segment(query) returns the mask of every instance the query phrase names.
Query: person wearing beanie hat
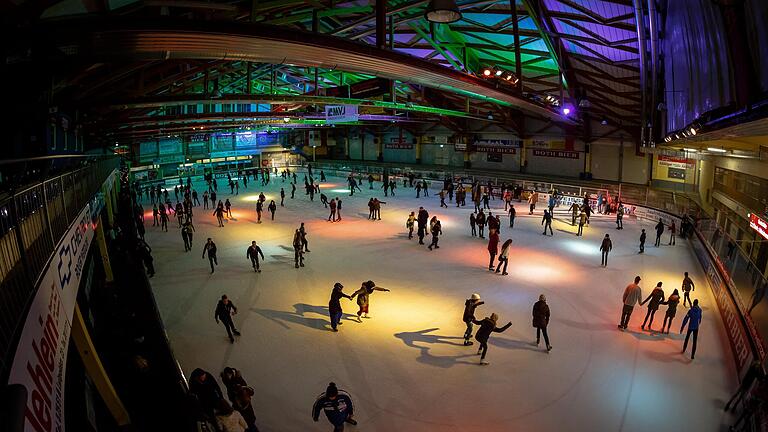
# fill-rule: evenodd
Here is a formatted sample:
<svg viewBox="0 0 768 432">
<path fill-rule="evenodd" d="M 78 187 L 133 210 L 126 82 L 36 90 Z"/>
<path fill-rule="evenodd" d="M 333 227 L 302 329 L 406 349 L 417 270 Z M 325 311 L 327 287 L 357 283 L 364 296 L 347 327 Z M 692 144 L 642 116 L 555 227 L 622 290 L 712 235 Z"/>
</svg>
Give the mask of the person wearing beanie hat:
<svg viewBox="0 0 768 432">
<path fill-rule="evenodd" d="M 474 315 L 476 308 L 485 303 L 482 301 L 480 301 L 480 295 L 476 293 L 473 293 L 470 298 L 465 301 L 465 306 L 463 314 L 463 321 L 466 325 L 467 329 L 464 335 L 464 345 L 467 346 L 473 345 L 473 343 L 470 339 L 473 329 L 473 320 L 475 319 Z"/>
<path fill-rule="evenodd" d="M 339 281 L 334 285 L 329 302 L 329 312 L 331 324 L 331 328 L 334 332 L 338 331 L 337 327 L 343 315 L 343 311 L 340 304 L 340 299 L 343 298 L 352 299 L 352 297 L 343 293 L 343 286 Z"/>
<path fill-rule="evenodd" d="M 486 365 L 490 364 L 485 360 L 488 348 L 488 341 L 491 333 L 496 332 L 500 333 L 506 331 L 511 325 L 511 321 L 502 327 L 497 327 L 498 317 L 497 313 L 493 313 L 481 321 L 472 319 L 474 324 L 481 325 L 475 336 L 475 338 L 480 344 L 477 354 L 481 354 L 480 365 Z"/>
<path fill-rule="evenodd" d="M 361 318 L 372 318 L 368 315 L 370 296 L 374 291 L 380 291 L 389 292 L 390 290 L 385 288 L 377 287 L 374 281 L 369 280 L 361 285 L 361 288 L 352 294 L 351 298 L 357 297 L 357 303 L 359 307 L 357 314 L 359 322 L 362 322 Z"/>
<path fill-rule="evenodd" d="M 546 346 L 547 352 L 551 351 L 552 347 L 550 343 L 547 331 L 547 327 L 550 317 L 550 310 L 546 302 L 546 298 L 544 294 L 541 294 L 538 301 L 534 304 L 532 312 L 533 319 L 532 324 L 537 330 L 537 334 L 536 345 L 538 346 L 540 342 L 540 336 L 543 334 Z"/>
<path fill-rule="evenodd" d="M 312 418 L 316 423 L 319 419 L 320 410 L 323 410 L 328 420 L 334 427 L 334 432 L 343 432 L 345 422 L 357 426 L 357 422 L 353 419 L 354 408 L 351 397 L 347 392 L 338 389 L 335 383 L 331 382 L 324 393 L 320 394 L 313 405 Z"/>
<path fill-rule="evenodd" d="M 663 303 L 665 299 L 665 295 L 662 288 L 662 282 L 658 282 L 656 287 L 652 291 L 650 295 L 642 302 L 640 304 L 641 306 L 646 303 L 649 303 L 646 315 L 642 325 L 641 329 L 645 330 L 646 322 L 648 322 L 648 327 L 652 332 L 652 325 L 656 311 L 659 309 L 659 305 Z M 650 323 L 648 321 L 650 317 Z"/>
</svg>

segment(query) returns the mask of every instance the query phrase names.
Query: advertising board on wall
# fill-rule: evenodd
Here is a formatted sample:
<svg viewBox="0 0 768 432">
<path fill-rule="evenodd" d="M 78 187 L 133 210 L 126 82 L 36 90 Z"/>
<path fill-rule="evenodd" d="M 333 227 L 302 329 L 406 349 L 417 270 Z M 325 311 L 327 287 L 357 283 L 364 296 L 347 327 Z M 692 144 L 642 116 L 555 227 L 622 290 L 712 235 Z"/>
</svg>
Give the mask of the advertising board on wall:
<svg viewBox="0 0 768 432">
<path fill-rule="evenodd" d="M 11 367 L 8 384 L 21 384 L 27 389 L 28 397 L 25 412 L 25 432 L 57 431 L 65 431 L 65 412 L 64 407 L 66 362 L 71 328 L 79 285 L 84 273 L 84 267 L 95 229 L 93 221 L 98 205 L 91 201 L 79 214 L 58 245 L 41 278 L 40 283 L 27 315 Z M 109 187 L 112 183 L 113 172 L 105 186 Z"/>
<path fill-rule="evenodd" d="M 325 112 L 326 122 L 331 124 L 338 123 L 355 122 L 359 118 L 357 105 L 348 105 L 325 105 Z"/>
<path fill-rule="evenodd" d="M 750 227 L 763 237 L 763 238 L 768 239 L 768 222 L 761 218 L 757 214 L 749 214 Z"/>
<path fill-rule="evenodd" d="M 533 149 L 533 156 L 544 157 L 563 158 L 570 159 L 579 159 L 579 151 L 557 150 L 553 150 Z"/>
<path fill-rule="evenodd" d="M 672 168 L 683 169 L 693 169 L 695 165 L 695 161 L 691 159 L 680 157 L 671 156 L 665 155 L 658 155 L 658 165 L 667 166 Z"/>
<path fill-rule="evenodd" d="M 391 137 L 385 144 L 385 148 L 390 149 L 413 149 L 413 144 L 412 140 L 405 137 Z"/>
</svg>

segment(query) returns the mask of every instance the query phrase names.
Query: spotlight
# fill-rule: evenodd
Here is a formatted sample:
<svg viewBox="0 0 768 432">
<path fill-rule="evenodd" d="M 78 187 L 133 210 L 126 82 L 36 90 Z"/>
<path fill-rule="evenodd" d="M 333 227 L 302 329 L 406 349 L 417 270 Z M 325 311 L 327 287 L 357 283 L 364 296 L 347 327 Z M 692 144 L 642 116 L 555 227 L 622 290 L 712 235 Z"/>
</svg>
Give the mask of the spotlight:
<svg viewBox="0 0 768 432">
<path fill-rule="evenodd" d="M 607 118 L 605 117 L 603 117 L 600 122 L 601 125 L 608 125 L 609 122 Z"/>
<path fill-rule="evenodd" d="M 725 149 L 710 147 L 708 147 L 707 150 L 711 152 L 721 153 L 725 153 L 726 151 Z"/>
<path fill-rule="evenodd" d="M 488 120 L 492 120 L 494 119 L 491 111 L 489 111 L 487 115 Z"/>
<path fill-rule="evenodd" d="M 498 77 L 500 77 L 503 73 L 503 71 L 501 70 L 496 70 L 495 72 L 495 76 Z"/>
<path fill-rule="evenodd" d="M 685 152 L 696 153 L 698 150 L 697 149 L 687 148 L 683 148 L 683 149 Z"/>
<path fill-rule="evenodd" d="M 692 135 L 696 135 L 697 132 L 695 128 L 693 127 L 692 126 L 689 130 L 690 134 Z"/>
<path fill-rule="evenodd" d="M 492 72 L 490 68 L 484 68 L 482 72 L 483 76 L 488 77 L 490 77 L 492 74 Z"/>
<path fill-rule="evenodd" d="M 569 115 L 570 113 L 570 109 L 568 108 L 563 108 L 563 112 L 565 115 Z"/>
<path fill-rule="evenodd" d="M 436 23 L 451 23 L 461 19 L 462 15 L 455 1 L 453 0 L 432 0 L 425 12 L 425 17 L 428 21 Z"/>
<path fill-rule="evenodd" d="M 290 122 L 290 118 L 288 117 L 284 117 L 283 119 L 284 123 L 288 123 Z"/>
</svg>

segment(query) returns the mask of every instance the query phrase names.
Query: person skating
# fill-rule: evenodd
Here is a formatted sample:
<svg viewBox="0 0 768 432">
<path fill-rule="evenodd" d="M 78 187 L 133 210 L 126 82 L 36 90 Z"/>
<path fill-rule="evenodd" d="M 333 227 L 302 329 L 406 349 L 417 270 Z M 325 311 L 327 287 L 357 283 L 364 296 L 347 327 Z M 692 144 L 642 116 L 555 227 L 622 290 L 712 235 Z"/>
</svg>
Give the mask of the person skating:
<svg viewBox="0 0 768 432">
<path fill-rule="evenodd" d="M 691 306 L 690 293 L 691 291 L 695 291 L 695 284 L 689 276 L 688 272 L 685 272 L 681 287 L 683 291 L 684 295 L 683 305 L 686 306 L 686 303 Z"/>
<path fill-rule="evenodd" d="M 218 265 L 217 258 L 217 249 L 216 245 L 211 238 L 208 238 L 203 250 L 202 257 L 204 260 L 207 253 L 211 269 L 211 274 L 215 272 L 214 265 Z"/>
<path fill-rule="evenodd" d="M 509 255 L 510 249 L 511 249 L 512 239 L 508 239 L 502 244 L 501 251 L 498 257 L 498 263 L 496 267 L 495 273 L 499 273 L 502 263 L 504 264 L 502 275 L 508 275 L 507 271 Z"/>
<path fill-rule="evenodd" d="M 680 297 L 677 289 L 674 289 L 673 293 L 668 297 L 666 301 L 660 303 L 668 306 L 665 315 L 662 326 L 661 332 L 668 334 L 671 326 L 672 321 L 676 314 L 676 310 L 678 305 L 680 301 Z"/>
<path fill-rule="evenodd" d="M 586 223 L 587 218 L 586 214 L 587 213 L 582 210 L 579 216 L 578 223 L 578 227 L 577 236 L 583 236 L 583 228 Z"/>
<path fill-rule="evenodd" d="M 259 273 L 261 272 L 259 262 L 259 256 L 261 256 L 261 259 L 264 260 L 264 255 L 262 251 L 255 241 L 252 241 L 251 246 L 248 247 L 246 255 L 247 259 L 250 259 L 254 271 Z"/>
<path fill-rule="evenodd" d="M 292 243 L 294 249 L 295 255 L 295 268 L 304 267 L 304 247 L 303 238 L 299 228 L 295 232 Z"/>
<path fill-rule="evenodd" d="M 271 220 L 274 221 L 275 214 L 276 208 L 277 207 L 275 201 L 273 200 L 272 199 L 268 207 L 268 209 L 271 214 Z"/>
<path fill-rule="evenodd" d="M 361 288 L 351 295 L 351 299 L 357 297 L 357 303 L 359 307 L 359 311 L 357 313 L 358 321 L 362 323 L 361 318 L 372 318 L 369 314 L 370 296 L 375 291 L 389 292 L 389 289 L 379 287 L 372 281 L 370 280 L 362 283 Z"/>
<path fill-rule="evenodd" d="M 688 311 L 682 323 L 680 331 L 681 335 L 687 324 L 688 328 L 683 346 L 682 353 L 685 353 L 687 348 L 690 336 L 693 334 L 691 357 L 692 361 L 694 359 L 697 346 L 698 333 L 702 317 L 702 311 L 699 305 L 698 299 L 694 299 L 692 306 Z"/>
<path fill-rule="evenodd" d="M 500 233 L 500 219 L 492 214 L 492 213 L 489 209 L 488 215 L 486 219 L 487 226 L 489 231 L 489 233 L 491 229 L 497 232 Z"/>
<path fill-rule="evenodd" d="M 570 209 L 572 213 L 572 226 L 576 226 L 576 221 L 580 213 L 580 207 L 575 201 L 570 208 Z"/>
<path fill-rule="evenodd" d="M 547 332 L 547 328 L 550 318 L 550 309 L 546 302 L 546 298 L 544 294 L 541 294 L 538 301 L 533 305 L 532 314 L 532 325 L 537 329 L 536 336 L 536 345 L 540 345 L 540 338 L 543 334 L 547 352 L 551 351 L 552 347 Z"/>
<path fill-rule="evenodd" d="M 374 216 L 375 220 L 381 220 L 381 212 L 380 214 L 382 204 L 386 204 L 386 202 L 381 201 L 374 197 L 373 202 L 374 212 Z"/>
<path fill-rule="evenodd" d="M 260 198 L 256 203 L 257 223 L 258 224 L 262 224 L 261 220 L 263 211 L 263 202 Z"/>
<path fill-rule="evenodd" d="M 514 228 L 514 224 L 516 216 L 516 210 L 510 201 L 508 213 L 510 221 L 509 226 L 511 229 Z"/>
<path fill-rule="evenodd" d="M 336 215 L 337 209 L 337 205 L 336 201 L 333 199 L 329 202 L 330 212 L 328 219 L 328 221 L 335 222 L 336 222 L 337 218 Z"/>
<path fill-rule="evenodd" d="M 494 271 L 494 261 L 497 254 L 498 253 L 499 235 L 496 231 L 490 231 L 489 234 L 488 252 L 490 257 L 488 269 L 490 271 Z"/>
<path fill-rule="evenodd" d="M 478 231 L 479 237 L 483 239 L 485 238 L 484 233 L 486 222 L 486 216 L 482 209 L 481 209 L 477 215 L 476 219 L 476 223 L 478 227 Z"/>
<path fill-rule="evenodd" d="M 432 238 L 431 244 L 427 247 L 431 252 L 433 248 L 441 248 L 438 244 L 439 236 L 442 235 L 441 227 L 441 223 L 436 217 L 437 216 L 433 217 L 434 223 L 430 225 L 430 230 Z"/>
<path fill-rule="evenodd" d="M 477 232 L 476 227 L 476 215 L 474 212 L 470 214 L 469 221 L 471 229 L 471 234 L 472 236 L 476 236 Z"/>
<path fill-rule="evenodd" d="M 665 226 L 662 219 L 660 218 L 658 223 L 657 223 L 655 227 L 656 231 L 656 235 L 655 246 L 660 247 L 661 237 L 664 231 Z"/>
<path fill-rule="evenodd" d="M 545 209 L 544 212 L 541 225 L 542 224 L 544 226 L 544 230 L 543 235 L 546 235 L 547 229 L 549 229 L 551 237 L 552 235 L 553 237 L 553 233 L 551 225 L 552 223 L 552 215 L 549 211 Z"/>
<path fill-rule="evenodd" d="M 642 304 L 642 291 L 639 285 L 641 279 L 639 275 L 634 278 L 634 283 L 630 283 L 625 289 L 623 296 L 623 306 L 621 318 L 618 327 L 619 329 L 626 330 L 635 305 L 636 304 Z"/>
<path fill-rule="evenodd" d="M 488 341 L 492 332 L 502 333 L 511 326 L 511 322 L 509 322 L 505 325 L 501 327 L 497 327 L 498 316 L 495 312 L 481 321 L 473 319 L 473 323 L 480 326 L 474 338 L 480 343 L 480 345 L 477 353 L 481 355 L 480 361 L 479 365 L 486 365 L 490 364 L 485 360 L 488 348 Z"/>
<path fill-rule="evenodd" d="M 352 301 L 352 297 L 344 293 L 343 292 L 343 286 L 340 282 L 334 283 L 334 285 L 329 302 L 329 315 L 331 323 L 331 329 L 334 333 L 338 331 L 337 326 L 341 324 L 341 319 L 343 315 L 343 311 L 340 302 L 340 298 L 346 298 Z"/>
<path fill-rule="evenodd" d="M 159 206 L 160 220 L 160 224 L 161 230 L 165 230 L 165 232 L 168 232 L 168 224 L 169 216 L 166 209 L 165 205 L 161 203 Z"/>
<path fill-rule="evenodd" d="M 462 319 L 466 326 L 467 327 L 464 336 L 464 345 L 467 346 L 473 345 L 473 343 L 470 339 L 472 335 L 473 329 L 473 321 L 475 320 L 475 316 L 474 316 L 476 308 L 485 303 L 480 300 L 480 295 L 476 293 L 473 293 L 470 298 L 465 301 L 465 306 Z"/>
<path fill-rule="evenodd" d="M 616 218 L 616 225 L 617 225 L 616 229 L 618 230 L 622 230 L 623 228 L 623 222 L 624 210 L 623 206 L 619 203 L 619 206 L 617 207 Z"/>
<path fill-rule="evenodd" d="M 325 392 L 318 396 L 313 406 L 312 417 L 316 423 L 319 419 L 320 410 L 324 412 L 328 420 L 334 427 L 334 432 L 343 432 L 345 423 L 353 425 L 357 425 L 357 421 L 353 420 L 354 407 L 350 396 L 347 392 L 337 389 L 336 383 L 330 382 Z"/>
<path fill-rule="evenodd" d="M 640 254 L 644 253 L 645 244 L 646 238 L 646 234 L 645 229 L 642 229 L 641 232 L 640 239 L 639 252 Z"/>
<path fill-rule="evenodd" d="M 218 205 L 212 214 L 216 216 L 218 224 L 218 227 L 222 227 L 224 226 L 223 222 L 224 214 L 224 210 L 223 205 Z"/>
<path fill-rule="evenodd" d="M 429 218 L 429 213 L 423 207 L 419 207 L 417 219 L 418 229 L 419 244 L 424 245 L 423 239 L 426 234 L 426 229 Z"/>
<path fill-rule="evenodd" d="M 217 324 L 221 321 L 227 332 L 231 343 L 234 343 L 233 333 L 236 336 L 241 336 L 240 332 L 235 327 L 233 320 L 233 316 L 237 314 L 237 309 L 234 304 L 230 301 L 226 295 L 222 295 L 221 299 L 218 302 L 215 311 L 215 320 Z"/>
<path fill-rule="evenodd" d="M 183 239 L 185 243 L 185 251 L 192 251 L 193 237 L 195 230 L 194 226 L 191 221 L 186 221 L 183 225 L 181 229 Z"/>
<path fill-rule="evenodd" d="M 225 204 L 224 204 L 227 216 L 227 217 L 231 219 L 232 218 L 231 207 L 231 203 L 229 199 L 228 198 L 225 200 Z"/>
<path fill-rule="evenodd" d="M 295 197 L 296 187 L 296 183 L 294 182 L 295 183 L 291 183 L 291 199 L 294 199 Z"/>
<path fill-rule="evenodd" d="M 439 192 L 440 203 L 440 207 L 443 208 L 444 207 L 446 208 L 448 207 L 446 203 L 445 202 L 446 192 L 444 189 Z"/>
<path fill-rule="evenodd" d="M 409 240 L 413 238 L 413 234 L 414 226 L 416 220 L 415 213 L 411 212 L 406 222 L 406 227 L 408 230 L 408 238 Z"/>
<path fill-rule="evenodd" d="M 320 181 L 322 182 L 326 182 L 326 177 L 323 170 L 321 170 L 320 175 Z"/>
<path fill-rule="evenodd" d="M 159 221 L 159 212 L 158 207 L 156 203 L 153 203 L 153 226 L 156 226 L 160 224 Z"/>
<path fill-rule="evenodd" d="M 601 265 L 607 268 L 608 257 L 609 253 L 612 249 L 612 242 L 609 236 L 609 234 L 605 234 L 605 236 L 601 243 L 600 249 L 601 253 Z"/>
<path fill-rule="evenodd" d="M 281 187 L 280 194 L 281 203 L 280 206 L 283 207 L 284 207 L 284 205 L 285 193 L 284 188 Z"/>
<path fill-rule="evenodd" d="M 327 196 L 323 193 L 321 193 L 320 196 L 321 203 L 324 205 L 324 208 L 328 208 L 328 200 Z"/>
<path fill-rule="evenodd" d="M 536 204 L 538 200 L 538 193 L 534 191 L 532 191 L 528 198 L 529 208 L 529 215 L 532 215 L 535 209 Z"/>
<path fill-rule="evenodd" d="M 670 239 L 668 245 L 675 245 L 676 233 L 677 230 L 676 225 L 674 220 L 673 219 L 669 227 L 670 235 Z"/>
<path fill-rule="evenodd" d="M 648 303 L 647 312 L 645 318 L 641 327 L 641 329 L 645 330 L 646 322 L 648 322 L 648 327 L 650 331 L 653 331 L 652 326 L 655 314 L 658 309 L 660 304 L 665 301 L 665 295 L 662 288 L 662 282 L 658 282 L 656 286 L 649 295 L 644 301 L 640 303 L 641 306 L 646 303 Z"/>
<path fill-rule="evenodd" d="M 341 202 L 340 198 L 336 197 L 335 202 L 336 200 L 336 211 L 337 221 L 341 221 L 342 219 L 341 215 L 342 205 L 342 200 Z"/>
<path fill-rule="evenodd" d="M 311 252 L 308 248 L 307 232 L 304 225 L 304 222 L 301 222 L 299 227 L 300 237 L 303 247 L 303 251 L 306 252 Z"/>
</svg>

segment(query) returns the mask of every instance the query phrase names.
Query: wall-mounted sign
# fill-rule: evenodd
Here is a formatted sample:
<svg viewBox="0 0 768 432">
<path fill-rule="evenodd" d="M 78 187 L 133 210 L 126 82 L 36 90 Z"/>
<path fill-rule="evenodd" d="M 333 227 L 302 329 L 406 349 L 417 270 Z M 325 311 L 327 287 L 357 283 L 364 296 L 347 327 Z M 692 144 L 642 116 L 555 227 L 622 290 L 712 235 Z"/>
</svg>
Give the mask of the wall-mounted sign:
<svg viewBox="0 0 768 432">
<path fill-rule="evenodd" d="M 687 170 L 678 168 L 668 167 L 667 173 L 667 177 L 669 178 L 673 178 L 683 180 L 685 180 L 686 175 L 686 171 Z"/>
<path fill-rule="evenodd" d="M 749 214 L 750 228 L 756 231 L 763 237 L 768 240 L 768 222 L 755 214 Z"/>
<path fill-rule="evenodd" d="M 512 147 L 484 146 L 486 145 L 475 145 L 474 150 L 477 152 L 493 153 L 500 154 L 516 154 L 516 148 Z"/>
<path fill-rule="evenodd" d="M 503 153 L 490 152 L 486 154 L 487 160 L 487 162 L 495 162 L 500 163 L 498 162 L 503 162 Z"/>
<path fill-rule="evenodd" d="M 358 114 L 357 105 L 325 105 L 325 114 L 327 123 L 336 123 L 353 122 L 357 121 L 359 117 Z"/>
<path fill-rule="evenodd" d="M 533 149 L 533 156 L 546 157 L 562 158 L 571 159 L 579 159 L 579 152 L 575 151 L 557 150 L 551 150 Z"/>
<path fill-rule="evenodd" d="M 691 159 L 672 156 L 662 155 L 658 155 L 658 165 L 681 169 L 693 169 L 695 165 L 695 161 Z"/>
<path fill-rule="evenodd" d="M 388 142 L 385 143 L 385 148 L 390 149 L 413 149 L 413 145 L 412 141 L 408 138 L 404 137 L 391 137 Z"/>
<path fill-rule="evenodd" d="M 521 147 L 523 141 L 519 140 L 493 139 L 486 139 L 482 140 L 474 140 L 473 147 L 474 151 L 479 152 L 506 154 L 516 154 L 516 148 Z"/>
<path fill-rule="evenodd" d="M 458 152 L 462 152 L 467 150 L 467 144 L 465 143 L 460 143 L 456 142 L 458 143 L 454 143 L 454 150 Z"/>
</svg>

